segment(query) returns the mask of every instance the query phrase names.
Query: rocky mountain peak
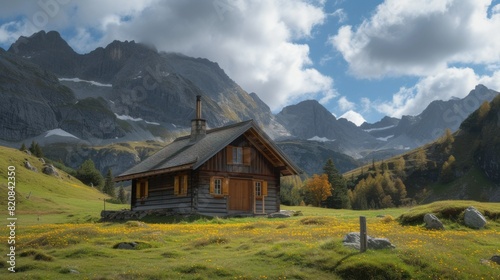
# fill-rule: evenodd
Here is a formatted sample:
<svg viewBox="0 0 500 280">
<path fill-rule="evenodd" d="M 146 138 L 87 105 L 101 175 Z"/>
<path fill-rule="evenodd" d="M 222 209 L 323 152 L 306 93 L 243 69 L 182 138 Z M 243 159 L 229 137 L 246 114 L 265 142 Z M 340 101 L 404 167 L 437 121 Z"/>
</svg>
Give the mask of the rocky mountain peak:
<svg viewBox="0 0 500 280">
<path fill-rule="evenodd" d="M 77 55 L 74 51 L 61 36 L 57 31 L 46 32 L 42 30 L 28 37 L 21 36 L 9 49 L 8 52 L 13 52 L 19 55 L 27 55 L 39 52 L 54 52 L 63 53 L 69 55 Z"/>
<path fill-rule="evenodd" d="M 45 69 L 49 70 L 57 75 L 74 76 L 75 72 L 74 70 L 78 64 L 78 55 L 56 31 L 44 32 L 46 31 L 40 31 L 28 37 L 21 37 L 10 47 L 8 51 L 25 58 Z"/>
</svg>

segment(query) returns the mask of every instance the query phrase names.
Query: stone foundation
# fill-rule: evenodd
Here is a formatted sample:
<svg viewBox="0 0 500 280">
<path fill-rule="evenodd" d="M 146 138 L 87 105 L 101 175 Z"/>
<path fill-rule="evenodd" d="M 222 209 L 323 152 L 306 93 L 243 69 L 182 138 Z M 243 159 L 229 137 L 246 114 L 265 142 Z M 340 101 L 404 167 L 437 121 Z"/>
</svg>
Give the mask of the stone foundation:
<svg viewBox="0 0 500 280">
<path fill-rule="evenodd" d="M 131 210 L 109 211 L 101 211 L 101 221 L 118 221 L 135 220 L 139 220 L 147 216 L 174 216 L 179 214 L 169 209 L 156 209 L 154 210 Z"/>
</svg>

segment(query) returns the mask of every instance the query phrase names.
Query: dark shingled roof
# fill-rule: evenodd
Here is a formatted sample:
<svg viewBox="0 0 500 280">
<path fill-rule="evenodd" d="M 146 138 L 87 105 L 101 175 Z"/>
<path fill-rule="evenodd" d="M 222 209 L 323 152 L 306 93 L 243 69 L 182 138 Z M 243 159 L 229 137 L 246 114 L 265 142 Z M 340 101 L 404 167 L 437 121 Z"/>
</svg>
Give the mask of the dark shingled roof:
<svg viewBox="0 0 500 280">
<path fill-rule="evenodd" d="M 178 138 L 168 145 L 153 155 L 121 174 L 115 178 L 115 181 L 123 181 L 150 175 L 165 173 L 173 171 L 185 170 L 198 168 L 209 159 L 239 137 L 249 130 L 253 129 L 260 136 L 262 141 L 272 148 L 279 156 L 281 162 L 292 170 L 297 175 L 300 171 L 283 153 L 263 131 L 258 128 L 252 120 L 250 120 L 218 128 L 207 130 L 206 136 L 193 143 L 189 135 Z"/>
</svg>

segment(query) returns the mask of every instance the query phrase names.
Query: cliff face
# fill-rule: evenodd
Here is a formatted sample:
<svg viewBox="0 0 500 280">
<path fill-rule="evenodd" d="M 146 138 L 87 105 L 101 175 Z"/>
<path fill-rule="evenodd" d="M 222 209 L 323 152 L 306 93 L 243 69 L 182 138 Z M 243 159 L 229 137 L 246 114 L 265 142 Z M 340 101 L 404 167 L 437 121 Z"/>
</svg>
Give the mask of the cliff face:
<svg viewBox="0 0 500 280">
<path fill-rule="evenodd" d="M 0 103 L 0 119 L 2 119 L 2 125 L 0 128 L 0 137 L 5 140 L 12 141 L 16 141 L 37 135 L 43 132 L 57 127 L 60 120 L 58 113 L 59 107 L 68 104 L 76 103 L 76 100 L 70 89 L 59 84 L 58 80 L 55 76 L 35 65 L 8 53 L 4 51 L 0 51 L 0 98 L 3 100 Z"/>
<path fill-rule="evenodd" d="M 106 103 L 93 98 L 84 99 L 80 101 L 76 99 L 71 89 L 61 84 L 56 76 L 25 59 L 16 55 L 3 51 L 0 54 L 0 97 L 3 101 L 0 105 L 0 115 L 3 122 L 0 132 L 0 139 L 8 141 L 21 141 L 27 138 L 36 136 L 53 129 L 61 128 L 72 134 L 85 139 L 94 137 L 106 139 L 124 136 L 124 130 L 120 126 L 116 117 L 109 109 Z"/>
</svg>

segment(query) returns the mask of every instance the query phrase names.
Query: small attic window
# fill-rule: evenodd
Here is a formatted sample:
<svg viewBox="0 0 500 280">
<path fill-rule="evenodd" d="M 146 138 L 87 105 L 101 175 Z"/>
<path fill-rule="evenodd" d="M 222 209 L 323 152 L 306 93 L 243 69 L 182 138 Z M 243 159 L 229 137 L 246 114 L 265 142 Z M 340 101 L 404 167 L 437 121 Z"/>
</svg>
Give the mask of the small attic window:
<svg viewBox="0 0 500 280">
<path fill-rule="evenodd" d="M 249 147 L 243 147 L 229 146 L 226 148 L 227 164 L 238 165 L 238 164 L 243 165 L 250 165 L 251 161 L 251 148 Z"/>
</svg>

